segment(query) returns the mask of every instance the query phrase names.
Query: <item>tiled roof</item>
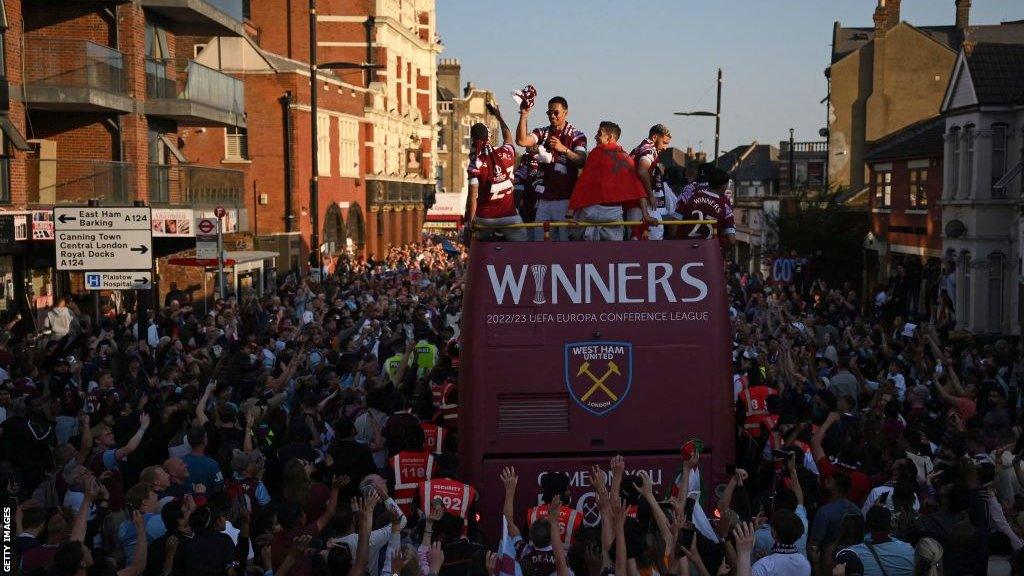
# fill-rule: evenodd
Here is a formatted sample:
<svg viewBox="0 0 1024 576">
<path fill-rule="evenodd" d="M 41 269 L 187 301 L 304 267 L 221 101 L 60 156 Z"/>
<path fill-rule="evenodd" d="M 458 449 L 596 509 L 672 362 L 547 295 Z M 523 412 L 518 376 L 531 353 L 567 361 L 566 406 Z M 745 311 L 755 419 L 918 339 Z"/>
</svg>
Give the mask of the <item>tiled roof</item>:
<svg viewBox="0 0 1024 576">
<path fill-rule="evenodd" d="M 974 43 L 1024 43 L 1024 20 L 991 25 L 977 25 L 969 27 L 967 39 Z M 874 28 L 862 27 L 853 27 L 849 28 L 836 26 L 831 62 L 834 63 L 870 42 L 874 36 Z M 918 30 L 954 51 L 959 52 L 963 39 L 959 30 L 953 24 L 943 26 L 914 26 Z"/>
<path fill-rule="evenodd" d="M 923 158 L 943 155 L 944 146 L 943 135 L 945 127 L 945 120 L 940 115 L 914 123 L 870 144 L 870 150 L 865 159 L 869 162 L 900 158 Z"/>
<path fill-rule="evenodd" d="M 1024 104 L 1024 45 L 1014 44 L 979 43 L 971 49 L 967 56 L 967 61 L 979 105 L 992 104 Z"/>
<path fill-rule="evenodd" d="M 745 181 L 757 181 L 772 180 L 778 177 L 779 150 L 774 146 L 763 144 L 751 144 L 737 147 L 727 152 L 719 158 L 719 167 L 730 173 L 734 180 Z"/>
</svg>

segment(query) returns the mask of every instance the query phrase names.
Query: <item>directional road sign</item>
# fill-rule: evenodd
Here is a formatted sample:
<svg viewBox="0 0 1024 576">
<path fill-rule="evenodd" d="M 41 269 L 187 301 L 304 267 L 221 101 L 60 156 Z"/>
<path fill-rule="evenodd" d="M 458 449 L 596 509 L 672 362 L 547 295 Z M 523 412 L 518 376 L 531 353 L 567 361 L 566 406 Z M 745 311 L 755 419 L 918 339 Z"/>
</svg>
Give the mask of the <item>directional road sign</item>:
<svg viewBox="0 0 1024 576">
<path fill-rule="evenodd" d="M 151 272 L 147 271 L 138 271 L 134 272 L 85 272 L 85 282 L 87 290 L 148 290 L 152 289 L 152 281 Z"/>
<path fill-rule="evenodd" d="M 151 214 L 149 207 L 54 207 L 56 261 L 58 270 L 77 271 L 108 271 L 151 270 L 153 260 Z"/>
</svg>

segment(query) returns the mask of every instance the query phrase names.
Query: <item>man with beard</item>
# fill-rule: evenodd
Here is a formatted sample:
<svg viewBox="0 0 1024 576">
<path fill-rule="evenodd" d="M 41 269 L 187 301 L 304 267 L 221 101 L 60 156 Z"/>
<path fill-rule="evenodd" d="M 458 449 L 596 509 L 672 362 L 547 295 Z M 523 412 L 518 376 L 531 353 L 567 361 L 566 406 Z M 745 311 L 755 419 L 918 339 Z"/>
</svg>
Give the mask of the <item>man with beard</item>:
<svg viewBox="0 0 1024 576">
<path fill-rule="evenodd" d="M 674 203 L 671 201 L 674 197 L 664 184 L 662 167 L 659 163 L 659 157 L 662 151 L 668 148 L 672 138 L 671 132 L 664 124 L 658 124 L 651 127 L 649 131 L 649 136 L 629 153 L 635 164 L 637 174 L 647 193 L 651 217 L 659 221 L 669 214 Z M 651 226 L 648 230 L 648 240 L 660 240 L 664 238 L 664 226 Z M 626 215 L 627 220 L 640 220 L 643 214 L 638 206 L 628 209 Z"/>
</svg>

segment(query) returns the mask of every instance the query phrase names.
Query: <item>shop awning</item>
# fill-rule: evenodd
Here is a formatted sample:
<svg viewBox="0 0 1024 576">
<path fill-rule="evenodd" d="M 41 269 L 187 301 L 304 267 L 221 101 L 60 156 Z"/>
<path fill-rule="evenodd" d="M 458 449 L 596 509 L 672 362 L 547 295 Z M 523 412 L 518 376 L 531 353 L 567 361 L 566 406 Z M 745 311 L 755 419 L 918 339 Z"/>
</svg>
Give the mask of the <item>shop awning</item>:
<svg viewBox="0 0 1024 576">
<path fill-rule="evenodd" d="M 237 263 L 243 263 L 252 262 L 276 258 L 280 256 L 279 252 L 267 251 L 227 251 L 225 254 L 226 258 L 234 260 Z"/>
</svg>

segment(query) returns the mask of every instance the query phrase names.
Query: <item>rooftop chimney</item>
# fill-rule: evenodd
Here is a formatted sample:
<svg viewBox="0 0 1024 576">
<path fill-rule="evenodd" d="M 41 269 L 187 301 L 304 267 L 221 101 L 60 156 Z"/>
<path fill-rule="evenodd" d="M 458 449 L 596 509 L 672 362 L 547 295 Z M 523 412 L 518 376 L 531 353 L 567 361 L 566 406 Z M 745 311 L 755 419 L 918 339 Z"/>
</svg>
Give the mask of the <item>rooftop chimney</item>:
<svg viewBox="0 0 1024 576">
<path fill-rule="evenodd" d="M 884 36 L 885 32 L 888 28 L 888 21 L 889 15 L 886 6 L 886 0 L 879 0 L 873 15 L 875 37 Z"/>
<path fill-rule="evenodd" d="M 458 97 L 461 87 L 461 68 L 459 60 L 454 58 L 446 58 L 440 60 L 437 70 L 437 82 L 438 86 L 449 90 L 453 96 Z"/>
<path fill-rule="evenodd" d="M 887 21 L 886 30 L 890 29 L 896 26 L 900 21 L 900 10 L 901 0 L 887 0 L 885 4 L 887 8 Z"/>
<path fill-rule="evenodd" d="M 956 12 L 956 17 L 955 24 L 957 29 L 965 34 L 969 26 L 969 20 L 971 4 L 971 0 L 955 0 Z"/>
</svg>

